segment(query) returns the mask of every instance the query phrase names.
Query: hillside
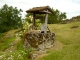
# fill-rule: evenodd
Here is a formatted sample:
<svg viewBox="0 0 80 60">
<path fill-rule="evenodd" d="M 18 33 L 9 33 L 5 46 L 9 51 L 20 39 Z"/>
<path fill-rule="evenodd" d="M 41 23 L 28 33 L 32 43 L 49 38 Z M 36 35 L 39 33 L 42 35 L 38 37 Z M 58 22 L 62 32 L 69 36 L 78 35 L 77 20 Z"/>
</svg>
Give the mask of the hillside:
<svg viewBox="0 0 80 60">
<path fill-rule="evenodd" d="M 51 31 L 55 33 L 56 37 L 55 35 L 55 40 L 54 47 L 50 49 L 46 50 L 46 54 L 41 56 L 41 57 L 39 56 L 37 60 L 79 60 L 80 58 L 80 32 L 79 34 L 80 30 L 80 22 L 71 22 L 73 23 L 63 24 L 49 24 L 49 27 Z M 28 53 L 32 50 L 28 48 L 24 49 L 23 50 L 22 40 L 17 36 L 16 38 L 17 30 L 11 30 L 3 34 L 0 34 L 0 60 L 29 60 L 27 59 L 28 55 Z"/>
<path fill-rule="evenodd" d="M 19 32 L 18 33 L 19 29 L 15 30 L 11 30 L 5 33 L 0 34 L 0 60 L 29 60 L 27 59 L 28 53 L 32 50 L 28 48 L 23 49 L 25 48 L 23 48 L 22 39 L 18 36 L 17 36 Z"/>
<path fill-rule="evenodd" d="M 43 56 L 42 58 L 38 58 L 38 60 L 79 60 L 80 58 L 80 22 L 72 22 L 74 23 L 64 24 L 53 24 L 49 25 L 49 27 L 53 33 L 54 31 L 55 35 L 56 33 L 55 42 L 58 41 L 62 43 L 61 47 L 63 44 L 63 48 L 58 50 L 54 50 L 56 49 L 54 48 L 56 45 L 53 45 L 55 46 L 50 50 L 47 50 L 47 56 Z M 79 27 L 74 27 L 74 26 L 78 26 Z M 57 46 L 59 49 L 60 45 L 59 47 Z M 72 28 L 73 27 L 75 28 Z"/>
</svg>

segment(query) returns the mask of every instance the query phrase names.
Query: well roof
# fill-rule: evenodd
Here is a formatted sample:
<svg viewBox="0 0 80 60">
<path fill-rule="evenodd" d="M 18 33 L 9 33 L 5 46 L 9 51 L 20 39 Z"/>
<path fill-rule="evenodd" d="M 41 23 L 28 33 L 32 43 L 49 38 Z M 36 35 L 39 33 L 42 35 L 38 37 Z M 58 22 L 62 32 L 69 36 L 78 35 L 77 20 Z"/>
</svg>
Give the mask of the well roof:
<svg viewBox="0 0 80 60">
<path fill-rule="evenodd" d="M 33 7 L 33 8 L 26 11 L 28 13 L 32 13 L 41 14 L 52 13 L 53 15 L 53 12 L 49 6 L 43 6 L 41 7 Z M 47 12 L 47 10 L 48 10 L 48 11 Z"/>
</svg>

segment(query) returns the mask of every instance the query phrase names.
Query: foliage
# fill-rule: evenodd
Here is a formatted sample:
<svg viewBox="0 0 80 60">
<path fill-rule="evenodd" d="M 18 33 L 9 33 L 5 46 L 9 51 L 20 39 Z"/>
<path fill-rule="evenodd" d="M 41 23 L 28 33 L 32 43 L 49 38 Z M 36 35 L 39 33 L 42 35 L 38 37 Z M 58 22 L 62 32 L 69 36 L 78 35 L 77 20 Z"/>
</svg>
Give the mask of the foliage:
<svg viewBox="0 0 80 60">
<path fill-rule="evenodd" d="M 29 23 L 32 23 L 32 18 L 33 18 L 31 13 L 29 13 L 24 17 L 26 17 L 25 20 L 26 21 Z"/>
<path fill-rule="evenodd" d="M 13 29 L 18 28 L 22 26 L 21 15 L 22 10 L 20 8 L 18 11 L 17 7 L 8 6 L 7 4 L 6 4 L 1 7 L 3 8 L 0 8 L 0 32 L 5 32 L 11 29 Z"/>
<path fill-rule="evenodd" d="M 26 26 L 28 26 L 24 28 L 27 28 L 29 30 L 30 27 L 32 26 L 33 18 L 32 14 L 28 13 L 30 14 L 27 14 L 25 19 L 23 23 L 23 27 Z M 40 26 L 42 22 L 43 24 L 43 20 L 41 19 L 36 19 L 35 21 L 36 23 L 35 24 L 38 30 L 39 28 L 40 30 Z M 42 15 L 36 14 L 38 15 L 35 16 L 44 16 Z"/>
<path fill-rule="evenodd" d="M 66 19 L 66 13 L 64 12 L 60 12 L 57 8 L 56 10 L 52 9 L 52 12 L 53 10 L 54 14 L 49 14 L 48 21 L 49 24 L 57 23 L 61 23 L 63 19 Z"/>
<path fill-rule="evenodd" d="M 2 33 L 0 33 L 0 39 L 5 35 Z"/>
</svg>

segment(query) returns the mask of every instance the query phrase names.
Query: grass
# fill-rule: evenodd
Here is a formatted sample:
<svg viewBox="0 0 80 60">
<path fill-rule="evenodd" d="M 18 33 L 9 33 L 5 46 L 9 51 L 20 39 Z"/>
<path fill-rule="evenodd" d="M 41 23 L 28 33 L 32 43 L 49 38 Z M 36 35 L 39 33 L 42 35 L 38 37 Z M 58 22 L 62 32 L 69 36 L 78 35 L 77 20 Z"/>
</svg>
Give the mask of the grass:
<svg viewBox="0 0 80 60">
<path fill-rule="evenodd" d="M 80 32 L 80 22 L 72 22 L 74 23 L 64 24 L 50 24 L 49 27 L 51 31 L 55 33 L 56 37 L 55 35 L 55 40 L 56 40 L 62 43 L 63 45 L 63 49 L 61 50 L 56 50 L 52 49 L 54 50 L 49 50 L 48 49 L 47 54 L 49 54 L 39 59 L 40 60 L 80 60 L 80 33 L 78 32 Z M 14 32 L 18 30 L 10 30 L 10 31 L 3 34 L 1 32 L 0 37 L 0 60 L 28 60 L 27 55 L 28 57 L 29 52 L 31 52 L 31 49 L 29 48 L 24 49 L 23 47 L 22 40 L 19 40 L 13 47 L 13 48 L 17 48 L 13 51 L 12 51 L 11 47 L 9 51 L 5 51 L 6 49 L 10 47 L 10 43 L 15 41 L 16 38 L 14 34 L 16 33 Z M 72 26 L 74 26 L 77 25 L 79 26 L 78 28 L 75 28 L 71 29 Z"/>
<path fill-rule="evenodd" d="M 16 32 L 15 34 L 15 32 L 18 30 L 11 30 L 3 34 L 1 32 L 0 37 L 0 60 L 28 60 L 28 57 L 27 59 L 29 52 L 33 51 L 29 48 L 25 48 L 24 50 L 21 38 L 19 41 L 18 37 L 19 36 L 15 37 Z M 14 45 L 9 45 L 12 43 L 14 43 Z M 16 40 L 17 38 L 18 40 Z"/>
<path fill-rule="evenodd" d="M 80 27 L 80 22 L 72 22 L 74 23 L 64 24 L 50 24 L 49 26 L 50 30 L 56 34 L 55 40 L 59 41 L 64 45 L 63 49 L 59 51 L 54 51 L 56 50 L 49 51 L 49 53 L 47 53 L 48 55 L 41 58 L 38 60 L 79 60 L 80 58 Z M 71 29 L 72 26 L 74 26 L 77 25 L 79 26 L 78 28 L 75 28 Z"/>
<path fill-rule="evenodd" d="M 6 39 L 4 43 L 0 43 L 0 50 L 2 50 L 2 51 L 6 49 L 11 45 L 9 44 L 15 40 L 15 37 L 11 37 L 11 38 Z"/>
<path fill-rule="evenodd" d="M 5 35 L 2 33 L 0 33 L 0 39 Z"/>
</svg>

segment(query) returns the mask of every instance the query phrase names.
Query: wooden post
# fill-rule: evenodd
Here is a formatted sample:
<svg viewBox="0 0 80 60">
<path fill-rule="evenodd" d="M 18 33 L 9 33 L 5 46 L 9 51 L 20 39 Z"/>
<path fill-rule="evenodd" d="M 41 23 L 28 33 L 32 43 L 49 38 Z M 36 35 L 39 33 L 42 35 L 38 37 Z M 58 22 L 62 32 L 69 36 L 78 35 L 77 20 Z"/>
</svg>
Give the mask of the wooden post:
<svg viewBox="0 0 80 60">
<path fill-rule="evenodd" d="M 35 27 L 35 13 L 33 13 L 33 28 L 32 29 L 36 28 Z"/>
</svg>

